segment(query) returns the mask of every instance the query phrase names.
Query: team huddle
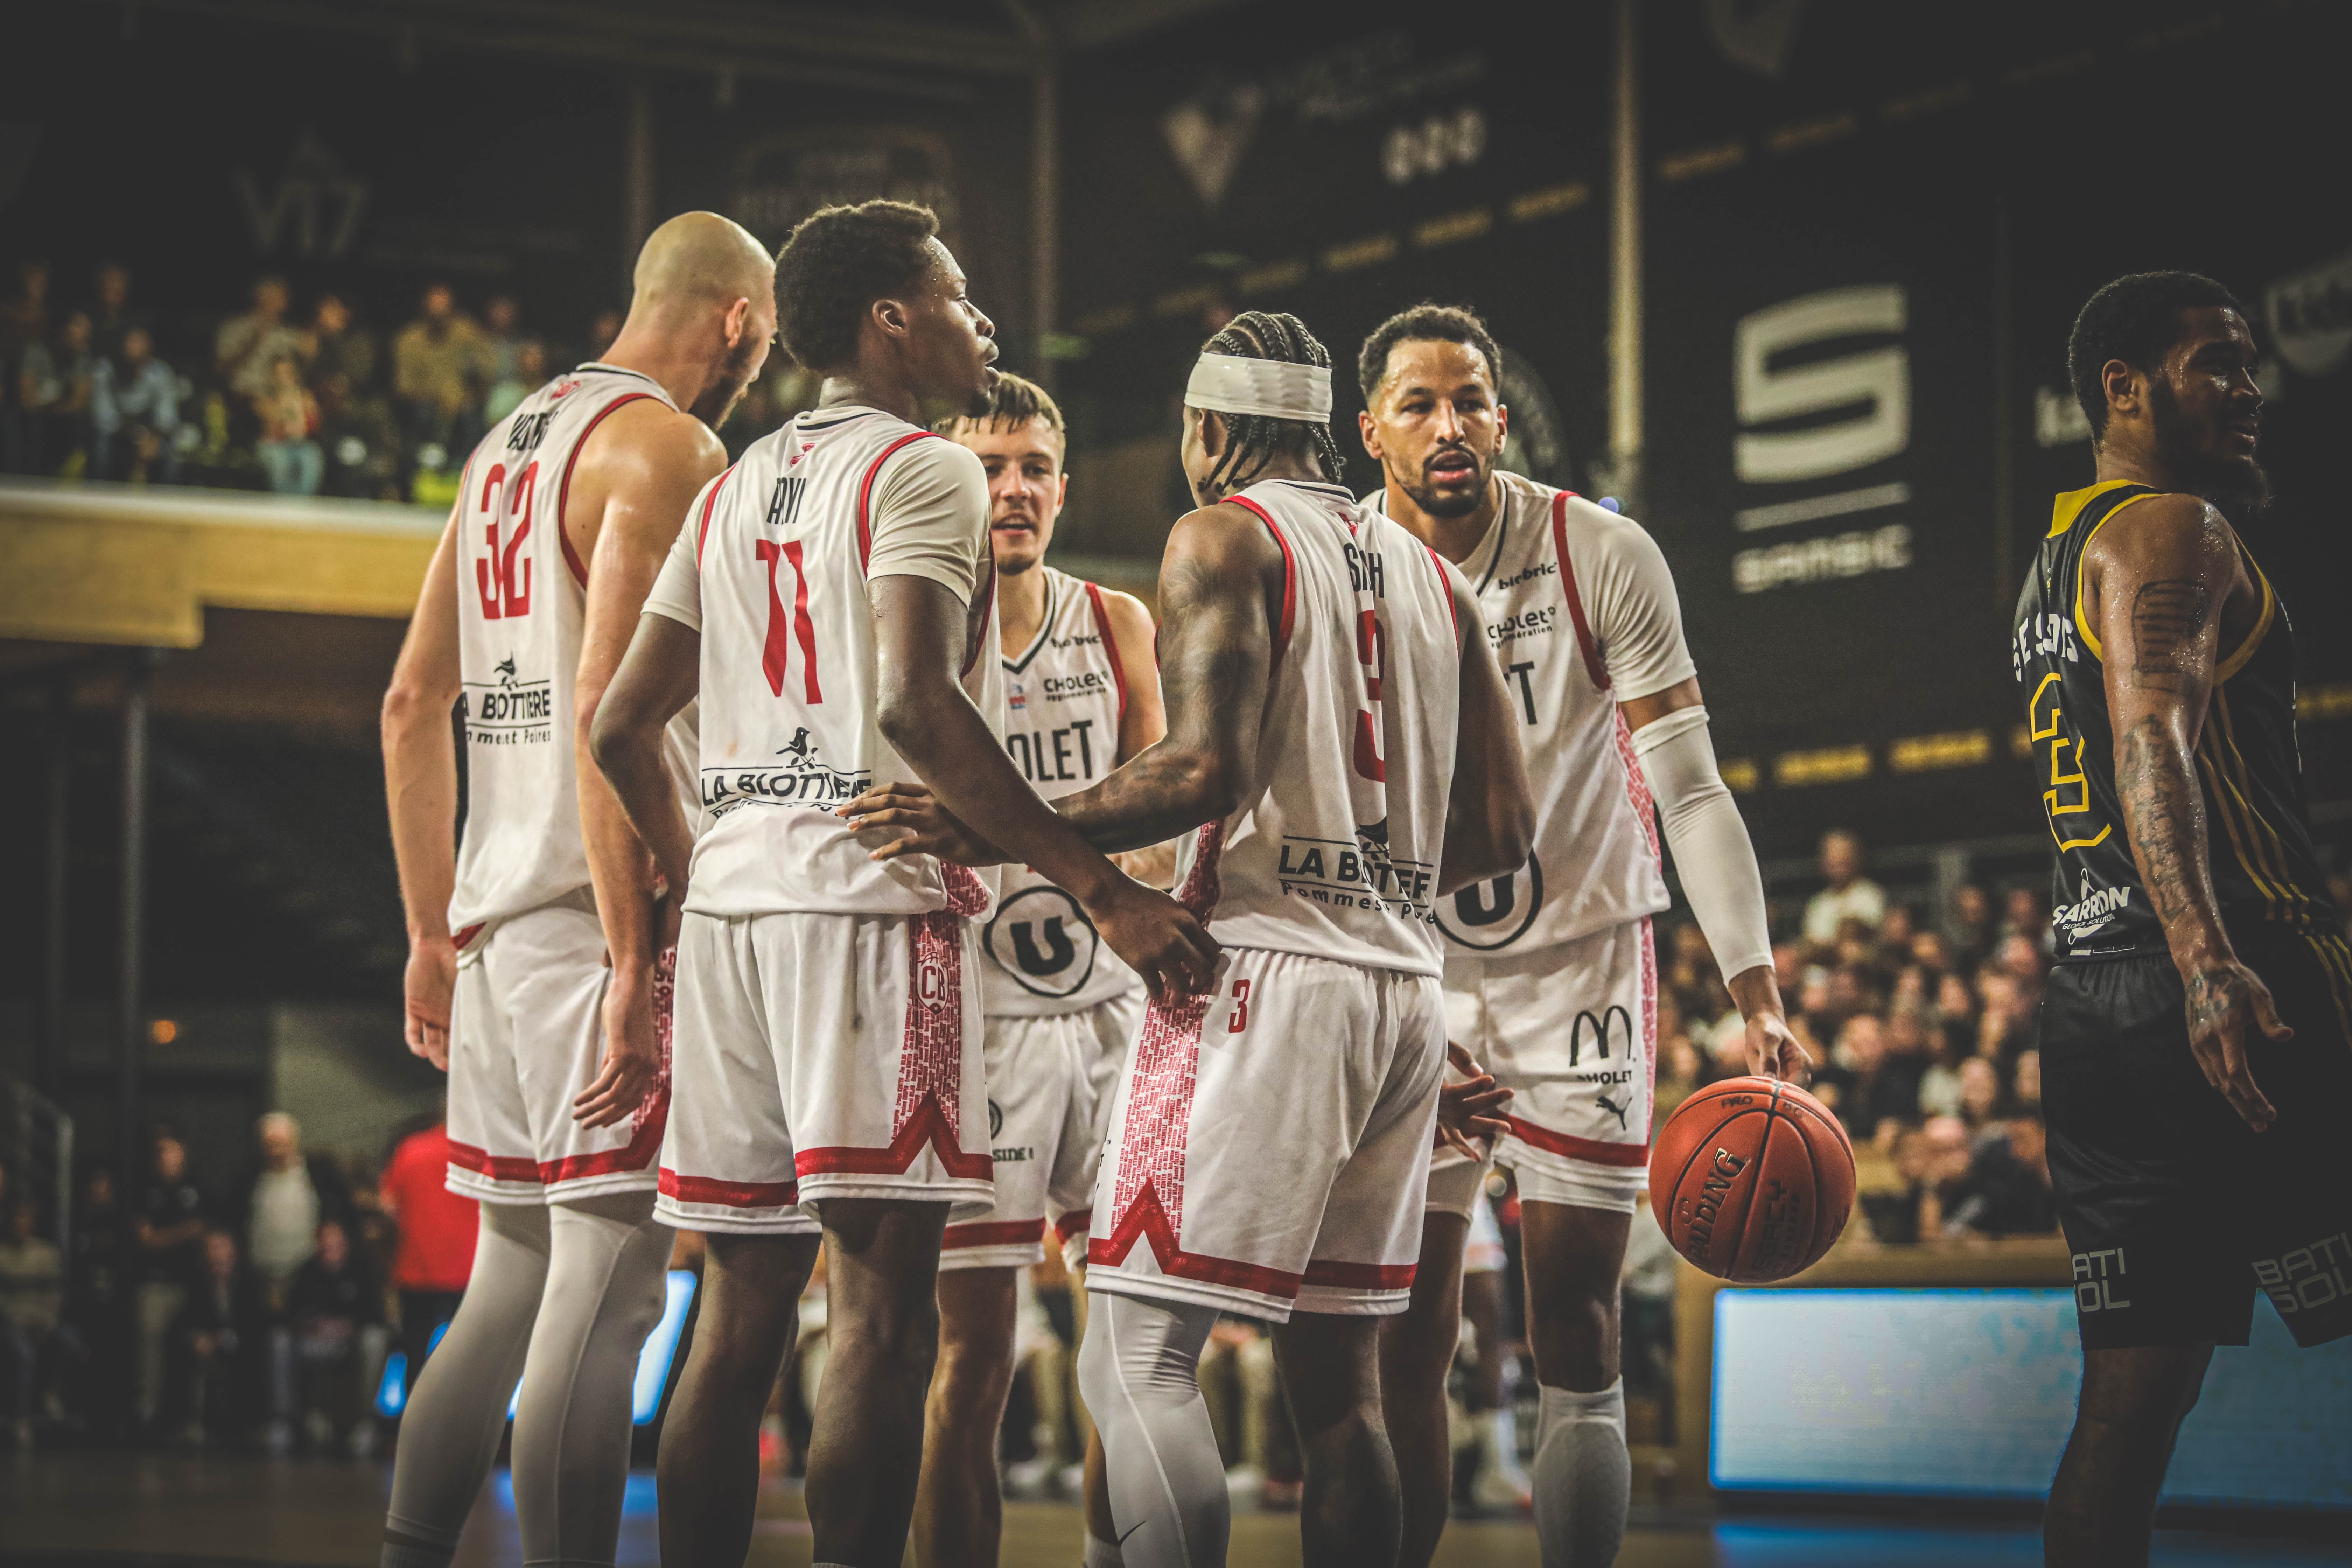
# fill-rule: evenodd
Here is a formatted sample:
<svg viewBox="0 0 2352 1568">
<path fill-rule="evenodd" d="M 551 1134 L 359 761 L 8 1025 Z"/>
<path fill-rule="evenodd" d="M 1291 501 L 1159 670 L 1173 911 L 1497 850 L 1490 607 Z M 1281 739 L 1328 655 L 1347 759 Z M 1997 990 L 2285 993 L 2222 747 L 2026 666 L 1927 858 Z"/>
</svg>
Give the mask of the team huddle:
<svg viewBox="0 0 2352 1568">
<path fill-rule="evenodd" d="M 805 1484 L 817 1563 L 893 1564 L 997 1561 L 996 1438 L 1013 1373 L 1016 1276 L 1053 1237 L 1086 1289 L 1079 1384 L 1091 1416 L 1085 1563 L 1194 1568 L 1224 1561 L 1230 1503 L 1195 1369 L 1220 1311 L 1268 1321 L 1307 1470 L 1301 1527 L 1309 1563 L 1427 1564 L 1444 1528 L 1452 1476 L 1444 1379 L 1456 1350 L 1465 1243 L 1492 1164 L 1517 1180 L 1541 1418 L 1528 1484 L 1547 1568 L 1613 1562 L 1629 1505 L 1616 1287 L 1649 1145 L 1658 994 L 1650 920 L 1668 907 L 1659 830 L 1743 1017 L 1751 1070 L 1800 1079 L 1808 1064 L 1782 1016 L 1755 856 L 1715 756 L 1665 560 L 1633 520 L 1497 468 L 1507 427 L 1495 342 L 1469 311 L 1424 304 L 1391 318 L 1361 348 L 1362 439 L 1384 482 L 1361 500 L 1340 487 L 1329 353 L 1295 316 L 1246 312 L 1205 344 L 1184 395 L 1181 459 L 1196 504 L 1170 531 L 1154 619 L 1139 602 L 1045 564 L 1067 483 L 1062 415 L 1042 389 L 995 369 L 994 334 L 924 208 L 877 202 L 817 212 L 774 258 L 727 219 L 686 214 L 647 241 L 626 326 L 610 352 L 532 394 L 473 453 L 386 701 L 386 772 L 410 931 L 409 1043 L 450 1072 L 451 1184 L 484 1205 L 473 1286 L 409 1403 L 384 1535 L 385 1568 L 446 1568 L 520 1384 L 511 1461 L 527 1562 L 614 1562 L 637 1350 L 659 1313 L 673 1226 L 709 1237 L 701 1310 L 659 1449 L 664 1560 L 735 1568 L 752 1537 L 758 1424 L 824 1247 L 830 1339 Z M 714 434 L 775 341 L 824 383 L 819 402 L 728 464 Z"/>
</svg>

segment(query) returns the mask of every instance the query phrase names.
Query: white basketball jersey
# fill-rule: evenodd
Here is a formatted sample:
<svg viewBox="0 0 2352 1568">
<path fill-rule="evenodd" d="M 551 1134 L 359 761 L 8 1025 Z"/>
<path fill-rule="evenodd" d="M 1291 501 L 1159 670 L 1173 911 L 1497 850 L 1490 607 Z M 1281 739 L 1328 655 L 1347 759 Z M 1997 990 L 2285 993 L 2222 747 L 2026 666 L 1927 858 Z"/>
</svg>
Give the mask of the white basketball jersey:
<svg viewBox="0 0 2352 1568">
<path fill-rule="evenodd" d="M 1038 637 L 1018 657 L 1001 661 L 1006 686 L 1008 753 L 1041 796 L 1053 801 L 1097 783 L 1116 766 L 1127 697 L 1124 670 L 1100 588 L 1094 584 L 1043 565 L 1047 606 Z M 982 930 L 982 947 L 989 959 L 983 988 L 983 1011 L 995 1016 L 1043 1016 L 1079 1011 L 1137 989 L 1141 981 L 1101 940 L 1075 898 L 1027 868 L 1006 867 L 997 911 Z"/>
<path fill-rule="evenodd" d="M 1509 472 L 1497 472 L 1503 500 L 1495 526 L 1465 566 L 1479 602 L 1488 642 L 1504 671 L 1507 691 L 1522 721 L 1523 753 L 1538 811 L 1537 837 L 1528 861 L 1511 876 L 1461 889 L 1438 904 L 1449 954 L 1472 955 L 1538 950 L 1664 910 L 1671 901 L 1662 874 L 1654 804 L 1621 713 L 1603 635 L 1623 607 L 1594 602 L 1595 584 L 1624 578 L 1616 568 L 1632 546 L 1654 551 L 1636 523 L 1581 498 Z M 1675 684 L 1691 672 L 1670 605 L 1671 644 L 1650 690 Z"/>
<path fill-rule="evenodd" d="M 854 835 L 835 808 L 875 784 L 918 780 L 879 730 L 877 651 L 866 585 L 877 483 L 907 447 L 940 438 L 884 411 L 840 405 L 803 414 L 756 443 L 698 499 L 689 520 L 700 620 L 700 831 L 694 849 L 688 910 L 718 916 L 793 911 L 916 915 L 952 906 L 966 913 L 985 902 L 981 879 L 925 856 L 878 863 L 869 857 L 888 834 Z M 983 503 L 970 520 L 967 549 L 976 584 L 967 630 L 966 687 L 997 734 L 1003 733 L 1003 674 L 994 652 L 993 581 Z M 684 564 L 685 535 L 671 567 Z"/>
<path fill-rule="evenodd" d="M 553 380 L 528 397 L 477 447 L 461 477 L 456 562 L 463 714 L 467 743 L 467 808 L 448 919 L 462 948 L 487 923 L 534 910 L 591 883 L 577 804 L 573 697 L 583 628 L 587 569 L 563 531 L 562 518 L 573 466 L 590 433 L 614 410 L 644 398 L 676 407 L 658 383 L 635 371 L 592 363 Z M 672 724 L 666 749 L 681 781 L 691 780 L 693 709 Z"/>
<path fill-rule="evenodd" d="M 1433 909 L 1458 731 L 1460 648 L 1446 565 L 1414 536 L 1334 485 L 1270 480 L 1230 499 L 1260 517 L 1285 555 L 1286 584 L 1252 792 L 1230 816 L 1202 827 L 1185 853 L 1184 901 L 1208 910 L 1209 930 L 1225 945 L 1295 952 L 1438 976 L 1443 947 Z"/>
</svg>

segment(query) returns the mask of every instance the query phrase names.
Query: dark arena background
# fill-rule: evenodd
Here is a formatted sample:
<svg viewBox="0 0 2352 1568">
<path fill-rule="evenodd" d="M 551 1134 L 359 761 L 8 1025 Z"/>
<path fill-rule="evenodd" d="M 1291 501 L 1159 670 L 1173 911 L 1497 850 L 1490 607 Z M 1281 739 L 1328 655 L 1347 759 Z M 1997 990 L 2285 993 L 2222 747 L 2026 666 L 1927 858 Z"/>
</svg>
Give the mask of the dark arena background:
<svg viewBox="0 0 2352 1568">
<path fill-rule="evenodd" d="M 1356 435 L 1355 347 L 1383 317 L 1423 299 L 1475 307 L 1501 343 L 1511 468 L 1622 506 L 1672 564 L 1723 771 L 1759 849 L 1792 1019 L 1845 1083 L 1862 1193 L 1844 1238 L 1808 1272 L 1769 1289 L 1725 1288 L 1637 1235 L 1623 1289 L 1633 1564 L 2026 1564 L 2074 1404 L 2074 1276 L 2041 1167 L 2038 1018 L 2050 910 L 2049 758 L 2033 748 L 2009 656 L 2011 616 L 2057 494 L 2095 478 L 2063 354 L 2074 313 L 2109 278 L 2159 267 L 2208 273 L 2245 300 L 2260 349 L 2270 508 L 2236 521 L 2293 625 L 2308 808 L 2337 909 L 2352 911 L 2352 517 L 2340 471 L 2352 443 L 2352 14 L 2330 0 L 1866 4 L 1864 0 L 1601 0 L 1482 6 L 1231 0 L 50 0 L 0 19 L 0 1564 L 374 1563 L 420 1301 L 392 1287 L 391 1152 L 440 1118 L 442 1077 L 402 1046 L 404 925 L 388 832 L 377 710 L 469 447 L 525 393 L 611 342 L 644 236 L 672 214 L 707 207 L 775 246 L 817 207 L 886 195 L 931 205 L 1013 368 L 1053 390 L 1070 426 L 1058 564 L 1153 601 L 1162 542 L 1189 502 L 1177 449 L 1184 377 L 1203 340 L 1245 309 L 1297 312 L 1330 348 L 1349 487 L 1381 483 Z M 2221 1350 L 2170 1471 L 2153 1560 L 2208 1565 L 2352 1562 L 2352 1342 L 2298 1355 L 2266 1308 L 2249 1348 Z M 277 1112 L 368 1285 L 331 1368 L 258 1283 L 234 1356 L 135 1235 L 175 1198 L 242 1248 Z M 1054 1260 L 1023 1279 L 1018 1373 L 1003 1433 L 1006 1564 L 1076 1563 L 1081 1548 L 1072 1282 Z M 1299 1456 L 1263 1333 L 1228 1318 L 1202 1372 L 1234 1500 L 1234 1562 L 1297 1562 Z M 1681 900 L 1660 925 L 1659 1110 L 1740 1067 L 1738 1017 Z M 763 1430 L 755 1563 L 811 1561 L 800 1483 L 826 1329 L 821 1280 Z M 620 1562 L 657 1562 L 652 1465 L 698 1308 L 699 1238 L 680 1236 L 666 1317 L 646 1350 Z M 1440 1563 L 1537 1563 L 1535 1530 L 1486 1461 L 1468 1350 L 1455 1387 L 1462 1481 Z M 1499 1192 L 1501 1394 L 1530 1453 L 1537 1396 L 1518 1303 L 1517 1199 Z M 268 441 L 240 357 L 260 332 L 283 342 L 314 410 L 303 439 Z M 779 351 L 719 436 L 733 454 L 815 402 L 817 382 Z M 478 1503 L 459 1563 L 521 1562 L 505 1468 Z M 1827 835 L 1852 835 L 1885 912 L 1809 931 L 1808 906 L 1857 885 Z M 131 417 L 98 386 L 162 389 Z"/>
</svg>

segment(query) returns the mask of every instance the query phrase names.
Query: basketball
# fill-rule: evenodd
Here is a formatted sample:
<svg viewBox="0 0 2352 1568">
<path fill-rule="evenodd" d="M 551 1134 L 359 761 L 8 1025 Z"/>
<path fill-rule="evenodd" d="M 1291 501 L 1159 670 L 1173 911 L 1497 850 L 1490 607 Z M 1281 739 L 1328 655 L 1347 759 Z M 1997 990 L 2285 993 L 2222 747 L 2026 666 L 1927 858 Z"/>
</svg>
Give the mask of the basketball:
<svg viewBox="0 0 2352 1568">
<path fill-rule="evenodd" d="M 1827 1108 L 1798 1086 L 1762 1077 L 1741 1077 L 1704 1088 L 1679 1106 L 1654 1139 L 1650 1163 L 1650 1192 L 1654 1213 L 1677 1252 L 1708 1275 L 1742 1283 L 1767 1283 L 1794 1275 L 1818 1260 L 1843 1230 L 1855 1197 L 1856 1177 L 1851 1141 Z"/>
</svg>

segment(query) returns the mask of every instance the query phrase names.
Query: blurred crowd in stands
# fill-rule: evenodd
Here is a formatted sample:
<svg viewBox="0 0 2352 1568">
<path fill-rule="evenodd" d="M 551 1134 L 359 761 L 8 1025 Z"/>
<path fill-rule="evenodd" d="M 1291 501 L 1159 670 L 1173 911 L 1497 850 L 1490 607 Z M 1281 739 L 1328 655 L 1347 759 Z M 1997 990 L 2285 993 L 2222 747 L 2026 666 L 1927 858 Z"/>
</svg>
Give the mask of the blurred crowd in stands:
<svg viewBox="0 0 2352 1568">
<path fill-rule="evenodd" d="M 106 262 L 79 289 L 38 260 L 19 264 L 0 308 L 0 473 L 186 484 L 446 505 L 466 456 L 481 434 L 559 369 L 601 353 L 620 331 L 620 312 L 604 310 L 579 333 L 555 342 L 505 294 L 481 300 L 477 318 L 445 283 L 424 288 L 412 318 L 394 329 L 369 323 L 347 298 L 332 291 L 299 300 L 283 277 L 258 278 L 243 310 L 225 309 L 211 321 L 164 321 L 148 310 L 127 266 Z M 764 393 L 746 411 L 764 417 Z"/>
</svg>

